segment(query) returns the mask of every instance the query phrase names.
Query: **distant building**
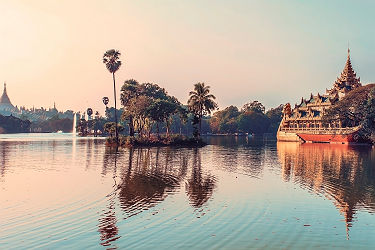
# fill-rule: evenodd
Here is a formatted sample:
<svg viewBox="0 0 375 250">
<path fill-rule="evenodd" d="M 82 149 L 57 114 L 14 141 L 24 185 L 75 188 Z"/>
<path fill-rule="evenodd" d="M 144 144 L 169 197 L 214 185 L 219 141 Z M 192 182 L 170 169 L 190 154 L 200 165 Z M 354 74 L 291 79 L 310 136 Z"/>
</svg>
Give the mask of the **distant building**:
<svg viewBox="0 0 375 250">
<path fill-rule="evenodd" d="M 14 113 L 17 112 L 17 108 L 15 108 L 11 102 L 9 97 L 7 93 L 6 87 L 6 83 L 4 83 L 4 88 L 2 96 L 0 98 L 0 114 L 5 115 L 9 115 Z"/>
<path fill-rule="evenodd" d="M 346 94 L 355 89 L 362 86 L 360 82 L 360 78 L 356 76 L 356 74 L 353 69 L 350 58 L 350 51 L 348 48 L 348 54 L 345 66 L 340 76 L 336 80 L 331 89 L 327 89 L 325 94 L 311 95 L 309 99 L 301 98 L 301 103 L 292 109 L 289 103 L 285 105 L 283 112 L 283 119 L 280 125 L 277 136 L 279 141 L 294 141 L 317 142 L 325 142 L 348 143 L 355 140 L 356 132 L 359 128 L 357 124 L 353 124 L 353 127 L 343 127 L 340 120 L 335 121 L 330 124 L 324 124 L 322 118 L 326 111 L 343 98 Z"/>
</svg>

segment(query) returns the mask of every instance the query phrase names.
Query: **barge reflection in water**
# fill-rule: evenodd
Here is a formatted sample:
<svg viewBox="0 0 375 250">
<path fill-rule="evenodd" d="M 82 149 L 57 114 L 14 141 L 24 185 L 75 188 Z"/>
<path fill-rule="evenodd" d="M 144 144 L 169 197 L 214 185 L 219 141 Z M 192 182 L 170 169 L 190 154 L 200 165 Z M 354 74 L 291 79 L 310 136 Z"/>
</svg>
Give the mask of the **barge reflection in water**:
<svg viewBox="0 0 375 250">
<path fill-rule="evenodd" d="M 336 247 L 369 248 L 375 244 L 375 239 L 371 237 L 375 223 L 375 151 L 367 147 L 351 147 L 343 145 L 278 143 L 274 140 L 242 137 L 211 137 L 205 138 L 212 144 L 200 149 L 172 148 L 150 148 L 124 149 L 117 152 L 105 148 L 103 139 L 64 138 L 61 134 L 47 138 L 43 134 L 43 138 L 10 138 L 0 139 L 0 214 L 0 245 L 4 248 L 54 248 L 58 247 L 107 248 L 247 248 L 302 248 L 306 246 L 328 248 Z"/>
<path fill-rule="evenodd" d="M 278 153 L 282 166 L 282 176 L 285 181 L 292 181 L 302 186 L 319 194 L 322 194 L 334 202 L 334 204 L 344 217 L 346 225 L 346 229 L 349 238 L 349 229 L 352 225 L 355 214 L 357 210 L 365 210 L 371 213 L 375 212 L 375 156 L 373 151 L 370 147 L 364 146 L 359 146 L 355 147 L 346 145 L 338 144 L 328 145 L 330 144 L 304 143 L 306 144 L 279 142 L 277 144 Z"/>
</svg>

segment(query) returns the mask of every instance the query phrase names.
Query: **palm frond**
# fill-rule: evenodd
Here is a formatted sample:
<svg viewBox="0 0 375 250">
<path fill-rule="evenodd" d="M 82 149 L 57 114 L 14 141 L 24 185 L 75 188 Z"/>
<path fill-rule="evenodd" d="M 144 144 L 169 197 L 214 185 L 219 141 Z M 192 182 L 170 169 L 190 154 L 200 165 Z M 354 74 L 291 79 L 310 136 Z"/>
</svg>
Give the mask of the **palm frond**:
<svg viewBox="0 0 375 250">
<path fill-rule="evenodd" d="M 121 54 L 118 50 L 111 49 L 106 51 L 103 56 L 103 62 L 110 73 L 115 73 L 120 67 L 122 63 L 121 62 L 119 59 Z"/>
</svg>

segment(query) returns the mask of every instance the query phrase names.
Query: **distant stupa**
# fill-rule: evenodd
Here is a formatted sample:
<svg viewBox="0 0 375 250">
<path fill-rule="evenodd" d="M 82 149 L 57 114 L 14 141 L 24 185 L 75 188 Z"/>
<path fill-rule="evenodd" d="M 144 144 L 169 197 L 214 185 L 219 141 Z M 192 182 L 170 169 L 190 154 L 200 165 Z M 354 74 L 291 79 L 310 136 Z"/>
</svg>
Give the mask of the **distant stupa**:
<svg viewBox="0 0 375 250">
<path fill-rule="evenodd" d="M 2 113 L 7 112 L 5 113 L 11 112 L 15 110 L 15 108 L 12 104 L 9 97 L 8 98 L 6 87 L 6 83 L 4 83 L 4 90 L 2 96 L 0 98 L 0 112 Z"/>
</svg>

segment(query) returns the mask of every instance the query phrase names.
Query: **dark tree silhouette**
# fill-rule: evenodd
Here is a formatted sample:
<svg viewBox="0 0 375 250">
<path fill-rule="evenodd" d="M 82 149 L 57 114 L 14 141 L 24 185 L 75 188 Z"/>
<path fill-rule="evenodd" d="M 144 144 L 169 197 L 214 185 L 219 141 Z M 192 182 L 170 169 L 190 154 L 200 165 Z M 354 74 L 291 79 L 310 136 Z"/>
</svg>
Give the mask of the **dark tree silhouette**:
<svg viewBox="0 0 375 250">
<path fill-rule="evenodd" d="M 216 102 L 214 101 L 216 98 L 214 95 L 210 94 L 210 88 L 209 86 L 205 86 L 205 83 L 202 83 L 198 82 L 198 83 L 194 85 L 194 91 L 189 92 L 189 98 L 188 102 L 189 110 L 195 114 L 195 116 L 197 116 L 199 124 L 199 133 L 198 135 L 200 136 L 202 128 L 202 120 L 203 116 L 209 114 L 218 107 Z"/>
<path fill-rule="evenodd" d="M 117 110 L 116 99 L 116 92 L 115 73 L 120 67 L 121 66 L 121 62 L 119 58 L 121 54 L 118 50 L 111 49 L 106 51 L 103 56 L 103 62 L 110 73 L 112 73 L 113 78 L 114 94 L 114 102 L 115 110 Z M 115 112 L 115 122 L 116 126 L 115 133 L 116 141 L 118 144 L 118 134 L 117 123 L 118 125 L 117 118 L 117 112 Z"/>
</svg>

